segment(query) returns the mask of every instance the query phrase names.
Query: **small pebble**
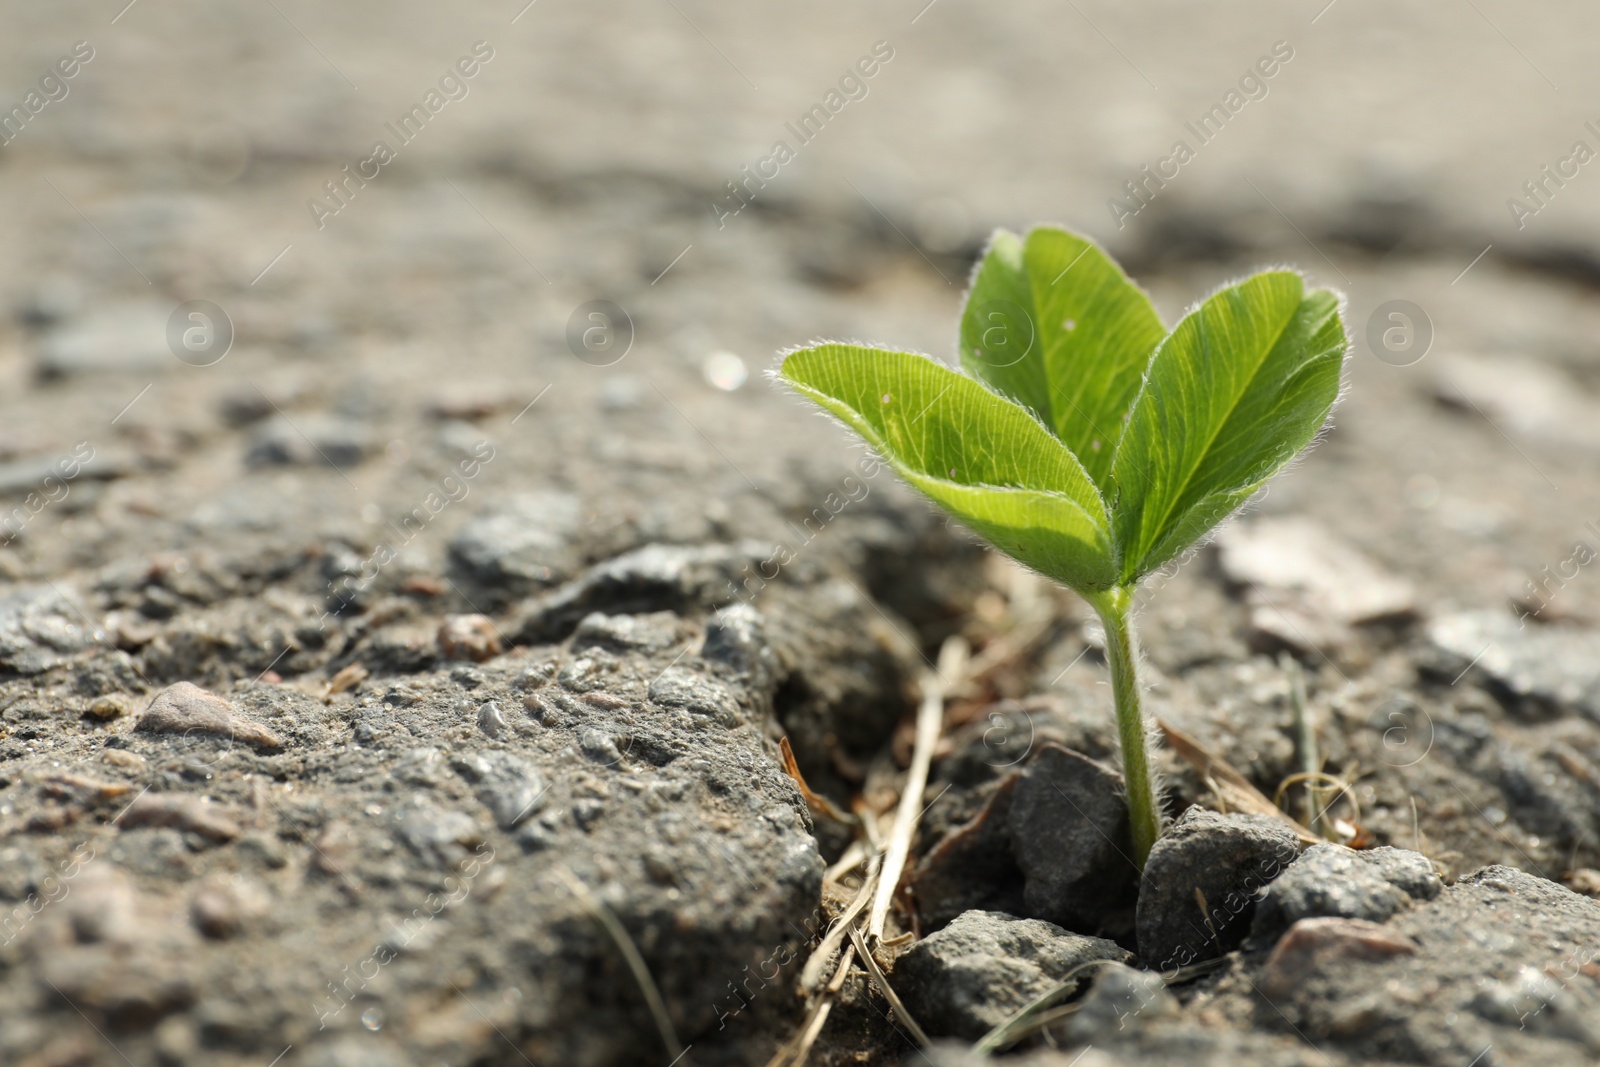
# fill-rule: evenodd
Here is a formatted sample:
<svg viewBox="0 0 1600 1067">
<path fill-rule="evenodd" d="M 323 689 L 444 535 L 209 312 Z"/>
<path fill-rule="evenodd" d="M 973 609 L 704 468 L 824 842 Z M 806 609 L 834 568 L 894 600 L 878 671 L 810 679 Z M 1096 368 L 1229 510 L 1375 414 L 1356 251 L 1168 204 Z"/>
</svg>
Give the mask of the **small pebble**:
<svg viewBox="0 0 1600 1067">
<path fill-rule="evenodd" d="M 1161 975 L 1154 972 L 1137 970 L 1120 963 L 1111 963 L 1097 969 L 1094 984 L 1069 1024 L 1072 1041 L 1087 1045 L 1108 1043 L 1138 1024 L 1178 1014 L 1180 1010 L 1177 999 L 1168 991 Z"/>
<path fill-rule="evenodd" d="M 179 682 L 161 691 L 138 721 L 136 729 L 144 732 L 207 735 L 237 740 L 265 748 L 279 748 L 283 745 L 276 735 L 259 724 L 238 714 L 229 702 L 189 682 Z"/>
<path fill-rule="evenodd" d="M 104 721 L 108 721 L 125 715 L 129 709 L 129 699 L 121 694 L 111 694 L 96 698 L 89 706 L 87 713 L 92 717 Z"/>
<path fill-rule="evenodd" d="M 67 922 L 73 937 L 79 944 L 110 943 L 128 944 L 138 940 L 149 932 L 139 921 L 140 893 L 122 869 L 108 864 L 87 864 L 70 884 L 70 893 L 65 897 Z"/>
<path fill-rule="evenodd" d="M 586 831 L 590 830 L 604 812 L 604 801 L 594 798 L 586 798 L 578 801 L 573 805 L 572 811 L 575 820 L 582 829 Z"/>
<path fill-rule="evenodd" d="M 475 785 L 478 798 L 493 813 L 497 825 L 504 829 L 514 828 L 542 807 L 546 785 L 542 775 L 530 762 L 506 752 L 483 751 L 468 754 L 454 760 L 453 765 L 460 775 Z"/>
<path fill-rule="evenodd" d="M 483 838 L 475 820 L 464 812 L 440 807 L 423 794 L 416 794 L 394 813 L 393 822 L 396 836 L 420 857 L 446 869 L 456 866 L 465 859 L 469 850 L 482 842 Z"/>
<path fill-rule="evenodd" d="M 341 669 L 329 680 L 326 690 L 326 695 L 330 696 L 335 695 L 356 687 L 370 676 L 370 672 L 367 667 L 360 663 L 352 663 Z"/>
<path fill-rule="evenodd" d="M 507 724 L 499 705 L 493 701 L 488 701 L 479 710 L 477 720 L 479 728 L 486 734 L 492 737 L 498 737 L 507 730 Z"/>
<path fill-rule="evenodd" d="M 597 763 L 607 766 L 614 766 L 622 760 L 624 755 L 611 735 L 602 730 L 590 726 L 580 730 L 578 738 L 579 745 L 585 756 Z"/>
<path fill-rule="evenodd" d="M 1130 961 L 1131 955 L 1112 941 L 1075 934 L 1049 922 L 972 909 L 955 919 L 945 928 L 915 943 L 896 963 L 893 982 L 905 1005 L 931 1035 L 977 1039 L 1046 991 L 1070 980 L 1085 985 L 1092 976 L 1091 960 Z"/>
<path fill-rule="evenodd" d="M 491 510 L 470 520 L 448 546 L 451 562 L 477 584 L 513 595 L 521 595 L 549 585 L 566 576 L 583 558 L 582 538 L 585 531 L 583 509 L 577 497 L 560 492 L 530 492 L 504 497 Z"/>
<path fill-rule="evenodd" d="M 220 940 L 236 936 L 243 931 L 248 922 L 264 915 L 270 910 L 270 900 L 265 891 L 251 881 L 240 878 L 236 880 L 213 879 L 202 885 L 195 893 L 191 901 L 190 914 L 195 927 L 207 937 Z"/>
<path fill-rule="evenodd" d="M 1239 813 L 1221 814 L 1193 806 L 1184 812 L 1154 845 L 1143 871 L 1136 915 L 1138 950 L 1147 967 L 1163 971 L 1222 956 L 1238 947 L 1250 929 L 1260 892 L 1298 858 L 1298 838 L 1285 822 L 1269 816 Z"/>
<path fill-rule="evenodd" d="M 67 656 L 107 640 L 106 634 L 97 626 L 85 626 L 86 617 L 76 599 L 50 585 L 36 586 L 12 586 L 0 596 L 0 666 L 27 675 L 38 674 L 64 661 Z"/>
<path fill-rule="evenodd" d="M 611 615 L 600 612 L 593 612 L 581 619 L 573 635 L 571 647 L 575 650 L 594 645 L 606 646 L 617 650 L 660 651 L 673 647 L 679 640 L 683 622 L 676 613 L 663 611 L 648 614 L 632 615 L 625 614 Z"/>
<path fill-rule="evenodd" d="M 122 829 L 145 827 L 169 827 L 184 831 L 190 831 L 210 840 L 221 842 L 231 841 L 239 837 L 242 831 L 239 825 L 216 807 L 205 803 L 196 797 L 178 794 L 144 793 L 129 804 L 118 821 Z"/>
<path fill-rule="evenodd" d="M 1590 897 L 1600 898 L 1600 871 L 1592 868 L 1579 868 L 1565 876 L 1568 886 L 1574 891 Z"/>
<path fill-rule="evenodd" d="M 484 662 L 500 654 L 502 647 L 499 635 L 492 621 L 482 614 L 447 615 L 440 625 L 438 633 L 438 641 L 441 652 L 446 658 Z"/>
<path fill-rule="evenodd" d="M 1315 973 L 1340 960 L 1378 961 L 1399 955 L 1412 955 L 1418 950 L 1416 944 L 1408 938 L 1379 924 L 1364 920 L 1340 918 L 1306 918 L 1298 921 L 1280 938 L 1266 964 L 1261 985 L 1262 992 L 1269 997 L 1281 997 L 1292 993 Z"/>
<path fill-rule="evenodd" d="M 1351 642 L 1351 627 L 1371 622 L 1411 618 L 1416 612 L 1416 595 L 1410 583 L 1383 570 L 1378 564 L 1316 523 L 1301 517 L 1271 517 L 1230 525 L 1218 533 L 1219 562 L 1227 578 L 1238 585 L 1251 609 L 1250 622 L 1258 642 L 1288 646 L 1303 652 L 1332 651 Z"/>
<path fill-rule="evenodd" d="M 359 465 L 372 448 L 371 436 L 362 423 L 345 417 L 316 413 L 298 414 L 293 422 L 281 414 L 262 423 L 253 434 L 245 460 L 250 467 L 282 465 L 349 467 Z"/>
<path fill-rule="evenodd" d="M 1139 872 L 1130 859 L 1130 828 L 1122 780 L 1115 771 L 1074 750 L 1052 743 L 1042 746 L 1015 787 L 1005 819 L 1011 846 L 1023 876 L 1026 914 L 1081 932 L 1097 933 L 1115 912 L 1132 907 Z"/>
</svg>

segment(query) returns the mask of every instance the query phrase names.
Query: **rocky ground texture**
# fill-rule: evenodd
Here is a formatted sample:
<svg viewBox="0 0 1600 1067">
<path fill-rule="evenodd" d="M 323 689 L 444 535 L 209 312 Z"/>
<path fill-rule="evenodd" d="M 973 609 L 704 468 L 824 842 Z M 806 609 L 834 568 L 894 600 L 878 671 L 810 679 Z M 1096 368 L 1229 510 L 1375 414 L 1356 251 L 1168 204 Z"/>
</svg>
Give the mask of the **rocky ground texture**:
<svg viewBox="0 0 1600 1067">
<path fill-rule="evenodd" d="M 1596 197 L 1570 176 L 1519 228 L 1503 202 L 1583 136 L 1584 7 L 1544 24 L 1446 18 L 1420 6 L 1216 4 L 1140 15 L 1114 6 L 822 5 L 787 11 L 622 1 L 458 13 L 433 5 L 54 5 L 7 14 L 4 93 L 31 116 L 0 152 L 12 250 L 0 267 L 0 1064 L 201 1067 L 795 1064 L 921 1063 L 967 1066 L 1002 1048 L 1020 1064 L 1580 1064 L 1600 1055 L 1600 520 L 1590 488 L 1600 461 Z M 1100 638 L 1083 605 L 993 556 L 759 375 L 779 349 L 819 336 L 865 338 L 949 356 L 962 281 L 989 228 L 1043 219 L 1083 228 L 1122 256 L 1170 322 L 1198 295 L 1256 265 L 1290 261 L 1349 294 L 1350 386 L 1327 440 L 1209 545 L 1148 584 L 1139 617 L 1171 826 L 1142 875 L 1130 862 Z M 973 652 L 951 691 L 906 877 L 869 966 L 848 936 L 904 783 L 920 689 L 952 638 Z M 1219 136 L 1120 228 L 1105 205 L 1281 39 L 1295 54 Z M 727 187 L 868 54 L 878 71 L 737 215 Z M 421 133 L 364 185 L 345 179 L 400 116 L 475 55 Z M 1416 347 L 1378 353 L 1391 300 L 1415 304 Z M 67 55 L 79 68 L 35 110 L 26 95 Z"/>
</svg>

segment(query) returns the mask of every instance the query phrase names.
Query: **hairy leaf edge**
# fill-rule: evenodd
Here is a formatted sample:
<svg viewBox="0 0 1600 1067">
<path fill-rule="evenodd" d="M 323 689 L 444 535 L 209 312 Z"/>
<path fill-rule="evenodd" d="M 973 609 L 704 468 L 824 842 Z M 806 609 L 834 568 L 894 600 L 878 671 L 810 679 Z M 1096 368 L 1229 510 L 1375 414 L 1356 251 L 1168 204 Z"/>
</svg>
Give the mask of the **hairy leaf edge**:
<svg viewBox="0 0 1600 1067">
<path fill-rule="evenodd" d="M 962 364 L 961 341 L 962 324 L 977 284 L 979 273 L 995 245 L 1003 237 L 1010 237 L 1018 240 L 1024 257 L 1028 238 L 1035 230 L 1046 229 L 1058 230 L 1084 242 L 1100 252 L 1130 286 L 1142 295 L 1149 304 L 1158 322 L 1164 330 L 1162 341 L 1177 327 L 1168 328 L 1150 293 L 1129 274 L 1120 261 L 1098 240 L 1073 228 L 1055 222 L 1042 222 L 1029 226 L 1022 234 L 1000 227 L 994 229 L 969 272 L 966 289 L 963 293 L 956 323 L 956 338 L 954 355 L 958 368 Z M 1035 415 L 1031 408 L 1014 397 L 994 388 L 987 382 L 973 378 L 990 391 Z M 1036 417 L 1052 436 L 1056 436 L 1055 430 Z M 1144 377 L 1148 375 L 1148 362 L 1141 378 L 1140 391 L 1144 388 Z M 1151 349 L 1150 358 L 1153 359 L 1155 350 L 1160 347 L 1161 340 Z M 1132 406 L 1131 401 L 1128 409 L 1120 416 L 1125 419 Z M 1276 268 L 1263 268 L 1263 270 L 1271 270 Z M 1139 395 L 1135 392 L 1134 401 Z M 1185 315 L 1193 309 L 1187 309 Z M 1025 272 L 1025 260 L 1023 266 Z"/>
<path fill-rule="evenodd" d="M 1212 541 L 1223 526 L 1251 510 L 1260 501 L 1269 482 L 1298 466 L 1333 431 L 1337 409 L 1350 390 L 1350 363 L 1354 348 L 1346 313 L 1349 301 L 1344 291 L 1331 285 L 1319 285 L 1312 288 L 1330 293 L 1335 299 L 1334 315 L 1339 322 L 1345 343 L 1340 359 L 1340 377 L 1339 386 L 1322 424 L 1307 444 L 1276 470 L 1262 479 L 1240 504 L 1218 520 L 1205 534 L 1134 576 L 1128 584 L 1134 586 L 1192 548 L 1203 547 Z M 1310 284 L 1310 275 L 1299 267 L 1272 264 L 1263 266 L 1220 283 L 1187 306 L 1163 339 L 1152 351 L 1141 378 L 1140 386 L 1129 406 L 1130 414 L 1146 389 L 1156 354 L 1165 342 L 1187 318 L 1224 290 L 1237 286 L 1260 274 L 1278 272 L 1298 274 L 1302 285 L 1302 302 Z M 1122 546 L 1116 544 L 1113 534 L 1113 552 L 1116 557 L 1119 575 L 1122 569 Z M 1114 511 L 1115 503 L 1106 503 L 1108 515 Z"/>
<path fill-rule="evenodd" d="M 872 342 L 831 338 L 816 338 L 778 351 L 772 365 L 763 372 L 766 378 L 797 397 L 812 402 L 813 412 L 852 432 L 865 450 L 873 454 L 879 462 L 893 470 L 915 489 L 918 479 L 964 489 L 981 489 L 1004 493 L 1035 493 L 1065 502 L 1084 516 L 1102 538 L 1101 544 L 1089 546 L 1102 550 L 1110 563 L 1111 585 L 1120 567 L 1112 526 L 1111 512 L 1098 488 L 1083 469 L 1080 460 L 1029 407 L 991 388 L 985 383 L 927 353 Z M 835 409 L 845 407 L 822 393 L 784 376 L 781 369 L 789 356 L 825 345 L 841 345 L 920 358 L 969 381 L 1022 412 L 1072 458 L 1099 508 L 1097 516 L 1068 494 L 1057 491 L 981 483 L 960 483 L 915 471 L 894 459 L 872 433 L 848 420 Z M 1061 576 L 1045 574 L 1046 578 L 1066 584 Z M 931 505 L 949 511 L 943 505 L 929 497 Z M 1039 570 L 1030 564 L 1017 560 L 1029 569 Z"/>
</svg>

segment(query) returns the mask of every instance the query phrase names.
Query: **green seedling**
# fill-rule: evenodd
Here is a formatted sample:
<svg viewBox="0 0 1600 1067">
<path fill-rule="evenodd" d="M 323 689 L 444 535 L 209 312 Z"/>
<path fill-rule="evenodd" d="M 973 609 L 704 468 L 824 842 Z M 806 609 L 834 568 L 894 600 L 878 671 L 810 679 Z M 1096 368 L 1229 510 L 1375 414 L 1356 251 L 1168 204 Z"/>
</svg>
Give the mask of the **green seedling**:
<svg viewBox="0 0 1600 1067">
<path fill-rule="evenodd" d="M 1153 734 L 1143 714 L 1132 610 L 1139 582 L 1195 544 L 1315 441 L 1338 397 L 1348 342 L 1334 292 L 1307 288 L 1297 272 L 1271 269 L 1224 288 L 1194 307 L 1169 333 L 1148 298 L 1096 244 L 1062 229 L 1038 227 L 1024 237 L 998 230 L 975 273 L 959 327 L 961 373 L 923 355 L 847 343 L 819 343 L 786 354 L 776 376 L 859 433 L 905 480 L 1006 554 L 1077 592 L 1096 610 L 1104 628 L 1136 861 L 1142 867 L 1161 830 L 1161 814 L 1152 767 Z"/>
</svg>

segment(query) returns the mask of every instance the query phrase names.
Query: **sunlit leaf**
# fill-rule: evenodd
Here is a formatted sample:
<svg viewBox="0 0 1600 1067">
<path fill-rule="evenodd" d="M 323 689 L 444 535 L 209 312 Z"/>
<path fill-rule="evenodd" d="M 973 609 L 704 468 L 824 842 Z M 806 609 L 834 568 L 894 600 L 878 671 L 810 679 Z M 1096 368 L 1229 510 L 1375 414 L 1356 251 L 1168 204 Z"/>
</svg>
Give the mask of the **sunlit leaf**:
<svg viewBox="0 0 1600 1067">
<path fill-rule="evenodd" d="M 1008 554 L 1075 589 L 1087 591 L 1108 587 L 1115 578 L 1108 519 L 1101 497 L 1074 455 L 1022 408 L 984 388 L 981 384 L 922 355 L 830 342 L 788 354 L 779 371 L 780 378 L 845 422 L 883 455 L 907 481 Z"/>
<path fill-rule="evenodd" d="M 1096 244 L 1059 228 L 1037 227 L 1022 238 L 1003 230 L 996 233 L 976 274 L 962 318 L 960 349 L 962 367 L 997 391 L 1032 409 L 1078 457 L 1092 480 L 1105 491 L 1123 422 L 1153 351 L 1166 332 L 1148 298 Z"/>
<path fill-rule="evenodd" d="M 1309 445 L 1325 423 L 1338 394 L 1347 343 L 1334 294 L 1322 289 L 1306 293 L 1299 274 L 1272 270 L 1220 291 L 1188 315 L 1157 348 L 1120 441 L 1113 468 L 1112 510 L 1122 584 L 1130 584 L 1184 550 L 1250 497 L 1263 483 Z"/>
</svg>

